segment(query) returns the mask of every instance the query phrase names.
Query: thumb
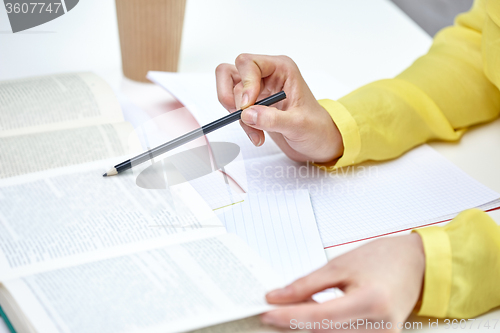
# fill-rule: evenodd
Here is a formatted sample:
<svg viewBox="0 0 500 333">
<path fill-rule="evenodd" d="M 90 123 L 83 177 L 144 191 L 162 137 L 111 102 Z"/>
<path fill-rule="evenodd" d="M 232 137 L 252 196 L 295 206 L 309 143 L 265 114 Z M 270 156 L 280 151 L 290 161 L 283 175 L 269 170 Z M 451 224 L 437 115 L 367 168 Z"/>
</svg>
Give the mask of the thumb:
<svg viewBox="0 0 500 333">
<path fill-rule="evenodd" d="M 254 103 L 255 103 L 261 91 L 260 82 L 258 80 L 259 84 L 255 84 L 252 82 L 248 80 L 247 80 L 243 82 L 243 86 L 241 88 L 241 94 L 240 107 L 243 109 L 247 108 Z"/>
<path fill-rule="evenodd" d="M 293 112 L 289 111 L 283 111 L 276 108 L 258 105 L 254 105 L 243 110 L 241 117 L 242 122 L 251 127 L 270 132 L 277 132 L 286 135 L 298 129 L 295 125 L 298 125 Z"/>
</svg>

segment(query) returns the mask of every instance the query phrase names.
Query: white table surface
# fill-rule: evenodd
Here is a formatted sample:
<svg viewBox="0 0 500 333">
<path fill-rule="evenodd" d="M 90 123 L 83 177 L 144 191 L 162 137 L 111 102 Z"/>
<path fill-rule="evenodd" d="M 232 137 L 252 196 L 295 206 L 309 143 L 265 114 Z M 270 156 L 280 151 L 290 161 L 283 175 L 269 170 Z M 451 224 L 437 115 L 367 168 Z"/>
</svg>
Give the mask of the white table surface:
<svg viewBox="0 0 500 333">
<path fill-rule="evenodd" d="M 327 0 L 319 1 L 282 0 L 278 1 L 250 0 L 239 1 L 229 0 L 188 0 L 181 51 L 180 72 L 213 72 L 218 64 L 224 62 L 232 63 L 239 53 L 285 54 L 293 58 L 303 71 L 326 71 L 352 89 L 374 80 L 394 76 L 427 51 L 431 43 L 431 38 L 394 5 L 386 0 Z M 93 71 L 104 77 L 118 93 L 125 93 L 150 116 L 176 109 L 180 105 L 168 93 L 153 85 L 133 83 L 122 79 L 119 44 L 114 1 L 85 0 L 80 2 L 72 11 L 55 20 L 21 33 L 11 34 L 4 6 L 0 6 L 0 80 L 70 71 Z M 500 119 L 492 123 L 472 129 L 459 143 L 431 143 L 433 147 L 473 177 L 500 193 Z M 360 243 L 327 249 L 327 256 L 331 258 L 359 245 Z M 183 115 L 184 127 L 189 128 L 196 124 L 190 115 Z M 492 319 L 500 319 L 500 309 L 483 316 Z M 489 214 L 500 223 L 500 210 Z M 425 328 L 428 321 L 424 319 L 424 329 L 418 332 L 434 331 Z M 0 333 L 7 331 L 0 319 Z"/>
</svg>

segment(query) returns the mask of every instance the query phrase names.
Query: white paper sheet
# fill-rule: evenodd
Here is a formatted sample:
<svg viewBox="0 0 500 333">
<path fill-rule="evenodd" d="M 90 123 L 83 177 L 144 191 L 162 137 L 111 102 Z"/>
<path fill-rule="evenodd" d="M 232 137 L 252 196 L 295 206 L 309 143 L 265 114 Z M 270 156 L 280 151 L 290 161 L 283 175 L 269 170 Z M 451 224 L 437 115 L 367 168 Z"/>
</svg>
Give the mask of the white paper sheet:
<svg viewBox="0 0 500 333">
<path fill-rule="evenodd" d="M 322 245 L 308 193 L 305 189 L 281 194 L 266 193 L 258 194 L 248 193 L 244 202 L 216 211 L 217 215 L 229 233 L 234 233 L 238 235 L 279 273 L 289 283 L 325 265 L 327 261 Z"/>
<path fill-rule="evenodd" d="M 189 183 L 213 210 L 218 210 L 231 205 L 242 202 L 245 198 L 244 193 L 239 192 L 234 188 L 229 185 L 230 179 L 227 179 L 228 183 L 226 183 L 225 175 L 221 172 L 212 172 L 211 174 L 189 181 Z"/>
</svg>

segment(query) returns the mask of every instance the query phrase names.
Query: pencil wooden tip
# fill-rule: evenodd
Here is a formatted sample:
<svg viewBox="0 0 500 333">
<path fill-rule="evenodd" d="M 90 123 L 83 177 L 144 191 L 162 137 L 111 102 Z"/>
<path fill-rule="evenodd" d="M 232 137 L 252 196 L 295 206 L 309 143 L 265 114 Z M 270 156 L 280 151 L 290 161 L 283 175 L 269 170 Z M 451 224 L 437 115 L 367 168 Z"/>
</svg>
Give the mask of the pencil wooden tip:
<svg viewBox="0 0 500 333">
<path fill-rule="evenodd" d="M 117 171 L 115 168 L 111 168 L 113 169 L 110 169 L 107 173 L 103 174 L 103 177 L 113 176 L 119 173 Z"/>
</svg>

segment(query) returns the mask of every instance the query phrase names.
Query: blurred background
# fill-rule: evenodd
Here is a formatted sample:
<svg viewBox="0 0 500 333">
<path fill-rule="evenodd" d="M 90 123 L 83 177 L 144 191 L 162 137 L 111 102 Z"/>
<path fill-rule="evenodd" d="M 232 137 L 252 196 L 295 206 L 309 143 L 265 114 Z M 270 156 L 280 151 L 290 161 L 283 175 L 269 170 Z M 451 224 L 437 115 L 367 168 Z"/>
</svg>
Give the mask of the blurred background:
<svg viewBox="0 0 500 333">
<path fill-rule="evenodd" d="M 413 0 L 391 0 L 423 29 L 431 36 L 435 35 L 437 31 L 444 27 L 452 24 L 455 16 L 460 13 L 468 10 L 472 6 L 473 0 L 421 0 L 417 1 Z"/>
</svg>

